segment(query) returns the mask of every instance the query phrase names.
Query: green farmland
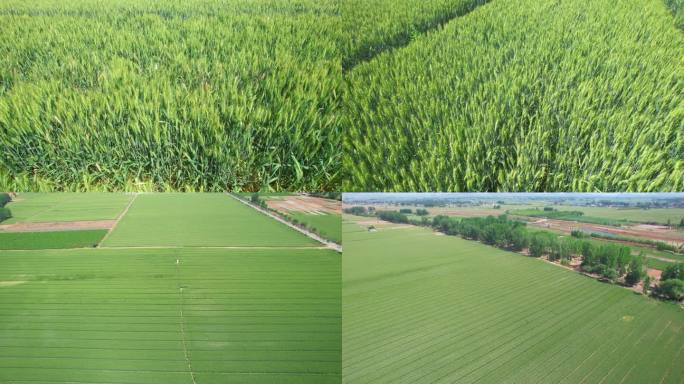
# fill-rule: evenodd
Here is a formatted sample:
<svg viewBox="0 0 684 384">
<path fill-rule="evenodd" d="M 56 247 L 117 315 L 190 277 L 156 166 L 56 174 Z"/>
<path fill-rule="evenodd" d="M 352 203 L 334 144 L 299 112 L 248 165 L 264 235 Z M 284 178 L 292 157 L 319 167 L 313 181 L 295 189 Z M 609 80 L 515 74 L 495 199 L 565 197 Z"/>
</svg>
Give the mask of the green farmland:
<svg viewBox="0 0 684 384">
<path fill-rule="evenodd" d="M 342 243 L 341 222 L 341 216 L 338 214 L 325 213 L 319 214 L 309 214 L 301 212 L 289 212 L 288 215 L 302 223 L 306 224 L 307 227 L 315 229 L 321 236 L 325 238 L 340 244 Z"/>
<path fill-rule="evenodd" d="M 677 305 L 650 299 L 623 288 L 603 283 L 549 263 L 451 236 L 439 236 L 425 228 L 379 228 L 376 233 L 347 220 L 343 225 L 345 251 L 343 261 L 343 383 L 635 383 L 681 383 L 684 375 L 684 311 Z"/>
<path fill-rule="evenodd" d="M 225 194 L 140 194 L 136 199 L 127 213 L 102 245 L 113 247 L 152 246 L 314 246 L 316 242 L 297 232 L 293 231 Z"/>
<path fill-rule="evenodd" d="M 105 241 L 96 248 L 44 239 L 53 232 L 0 233 L 0 245 L 9 237 L 23 239 L 36 250 L 0 250 L 0 384 L 56 384 L 79 383 L 136 384 L 284 383 L 339 384 L 341 380 L 341 261 L 339 253 L 317 246 L 306 237 L 224 194 L 139 194 Z M 57 232 L 77 238 L 88 231 Z M 51 197 L 34 194 L 33 199 L 47 201 Z M 97 232 L 96 243 L 108 231 L 102 230 Z M 109 246 L 109 242 L 133 248 Z M 47 249 L 61 244 L 65 249 Z"/>
<path fill-rule="evenodd" d="M 117 218 L 125 208 L 133 197 L 133 195 L 96 193 L 79 194 L 71 193 L 20 193 L 16 200 L 6 206 L 11 210 L 13 217 L 3 222 L 2 224 L 48 222 L 94 220 L 112 220 Z"/>
<path fill-rule="evenodd" d="M 346 75 L 349 84 L 344 99 L 345 114 L 344 167 L 349 176 L 344 182 L 344 191 L 678 191 L 684 189 L 684 132 L 682 125 L 684 98 L 684 39 L 681 27 L 681 1 L 647 0 L 514 0 L 489 1 L 423 34 L 418 26 L 402 21 L 412 9 L 410 2 L 399 2 L 396 9 L 382 13 L 381 32 L 396 37 L 391 31 L 399 28 L 412 37 L 396 50 L 389 42 L 382 53 L 353 67 Z M 421 6 L 438 12 L 416 12 L 413 19 L 438 18 L 445 13 L 439 7 L 456 10 L 458 1 L 435 0 Z"/>
<path fill-rule="evenodd" d="M 404 0 L 346 0 L 341 3 L 342 27 L 346 35 L 342 49 L 343 55 L 343 69 L 348 70 L 380 53 L 409 43 L 416 35 L 436 27 L 452 18 L 464 14 L 488 0 L 432 0 L 426 1 Z"/>
<path fill-rule="evenodd" d="M 5 233 L 0 232 L 0 249 L 18 250 L 33 249 L 57 249 L 94 247 L 98 245 L 107 232 L 106 230 L 86 230 L 82 231 L 65 231 L 43 232 L 27 232 Z"/>
<path fill-rule="evenodd" d="M 341 73 L 339 10 L 336 0 L 192 0 L 188 1 L 120 0 L 112 1 L 88 0 L 11 0 L 0 3 L 0 120 L 0 190 L 260 190 L 333 190 L 339 185 L 341 128 L 338 116 Z"/>
<path fill-rule="evenodd" d="M 582 211 L 586 215 L 617 220 L 625 220 L 634 222 L 667 224 L 668 220 L 672 224 L 679 224 L 684 217 L 684 208 L 651 208 L 647 209 L 631 208 L 620 209 L 616 208 L 600 207 L 568 206 L 564 206 L 563 209 Z"/>
</svg>

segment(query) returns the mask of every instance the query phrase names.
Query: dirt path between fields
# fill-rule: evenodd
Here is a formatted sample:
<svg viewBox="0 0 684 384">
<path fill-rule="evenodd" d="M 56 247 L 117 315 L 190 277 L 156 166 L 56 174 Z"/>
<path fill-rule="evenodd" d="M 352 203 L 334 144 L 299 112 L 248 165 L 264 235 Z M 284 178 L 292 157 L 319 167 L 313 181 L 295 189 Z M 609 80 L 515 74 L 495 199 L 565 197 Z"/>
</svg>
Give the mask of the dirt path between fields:
<svg viewBox="0 0 684 384">
<path fill-rule="evenodd" d="M 52 222 L 30 223 L 26 223 L 6 224 L 0 225 L 0 233 L 21 232 L 40 232 L 63 231 L 91 230 L 104 229 L 111 229 L 115 224 L 117 220 L 94 220 L 90 221 L 74 221 Z"/>
<path fill-rule="evenodd" d="M 641 224 L 637 225 L 617 227 L 611 226 L 565 220 L 542 218 L 532 218 L 527 219 L 530 225 L 542 228 L 557 230 L 569 234 L 573 230 L 581 230 L 587 232 L 606 233 L 616 235 L 662 241 L 672 244 L 679 244 L 684 243 L 684 232 L 673 230 L 665 226 L 645 225 Z"/>
<path fill-rule="evenodd" d="M 327 240 L 311 232 L 301 228 L 260 207 L 255 206 L 240 198 L 230 193 L 226 193 L 227 195 L 243 204 L 244 204 L 260 212 L 297 231 L 325 245 L 326 248 L 334 250 L 341 253 L 342 251 L 342 246 L 333 242 Z"/>
<path fill-rule="evenodd" d="M 111 234 L 116 226 L 126 214 L 138 196 L 136 193 L 129 203 L 125 208 L 114 221 L 113 225 L 109 228 L 109 230 L 105 236 L 100 240 L 96 247 L 100 247 L 108 238 Z"/>
</svg>

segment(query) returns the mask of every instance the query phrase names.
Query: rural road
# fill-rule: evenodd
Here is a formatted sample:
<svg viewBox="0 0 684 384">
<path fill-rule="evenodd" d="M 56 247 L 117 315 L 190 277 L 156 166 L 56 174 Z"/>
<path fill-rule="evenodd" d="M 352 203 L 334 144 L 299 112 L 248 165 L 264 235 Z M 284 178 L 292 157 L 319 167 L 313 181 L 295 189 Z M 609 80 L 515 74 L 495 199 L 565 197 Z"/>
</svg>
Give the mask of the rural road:
<svg viewBox="0 0 684 384">
<path fill-rule="evenodd" d="M 301 228 L 260 207 L 254 205 L 249 203 L 238 197 L 230 193 L 225 193 L 240 202 L 270 217 L 307 236 L 323 244 L 328 248 L 336 251 L 342 253 L 342 246 L 333 242 L 327 240 L 311 232 Z"/>
</svg>

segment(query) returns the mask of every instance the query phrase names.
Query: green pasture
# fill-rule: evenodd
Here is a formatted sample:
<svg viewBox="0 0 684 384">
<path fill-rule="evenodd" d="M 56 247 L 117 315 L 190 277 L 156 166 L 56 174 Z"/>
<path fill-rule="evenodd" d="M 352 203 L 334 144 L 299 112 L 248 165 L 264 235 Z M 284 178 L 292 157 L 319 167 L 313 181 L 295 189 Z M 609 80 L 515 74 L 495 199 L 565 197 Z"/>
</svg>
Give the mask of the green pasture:
<svg viewBox="0 0 684 384">
<path fill-rule="evenodd" d="M 684 376 L 684 311 L 677 305 L 653 300 L 618 286 L 610 285 L 548 263 L 452 236 L 439 236 L 427 229 L 417 228 L 386 230 L 371 233 L 355 224 L 344 222 L 343 289 L 343 382 L 348 383 L 659 383 L 679 384 Z"/>
<path fill-rule="evenodd" d="M 0 383 L 64 383 L 71 382 L 177 384 L 210 383 L 340 383 L 341 310 L 340 305 L 340 255 L 328 250 L 218 250 L 196 249 L 137 250 L 86 249 L 80 250 L 0 251 Z"/>
<path fill-rule="evenodd" d="M 106 234 L 108 230 L 80 230 L 76 231 L 33 232 L 0 232 L 0 249 L 7 250 L 51 249 L 79 248 L 96 246 Z"/>
<path fill-rule="evenodd" d="M 323 237 L 339 244 L 342 242 L 341 221 L 341 216 L 338 214 L 327 213 L 319 214 L 309 214 L 302 212 L 288 212 L 287 215 L 297 220 L 301 223 L 305 223 L 309 228 L 313 228 Z"/>
<path fill-rule="evenodd" d="M 3 224 L 42 222 L 100 220 L 109 220 L 116 219 L 133 197 L 134 195 L 110 193 L 19 193 L 15 201 L 9 203 L 6 207 L 10 209 L 13 217 L 3 222 Z"/>
<path fill-rule="evenodd" d="M 139 194 L 127 213 L 102 245 L 109 247 L 158 246 L 275 246 L 279 247 L 292 246 L 315 246 L 320 244 L 225 194 L 203 194 Z"/>
</svg>

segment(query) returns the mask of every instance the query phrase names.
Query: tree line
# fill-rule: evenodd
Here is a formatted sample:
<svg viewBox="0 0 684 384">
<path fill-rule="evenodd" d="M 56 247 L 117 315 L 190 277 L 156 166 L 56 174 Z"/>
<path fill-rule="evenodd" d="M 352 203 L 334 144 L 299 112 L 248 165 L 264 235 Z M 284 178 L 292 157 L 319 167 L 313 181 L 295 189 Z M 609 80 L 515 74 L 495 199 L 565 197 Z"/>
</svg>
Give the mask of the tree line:
<svg viewBox="0 0 684 384">
<path fill-rule="evenodd" d="M 546 257 L 551 261 L 557 261 L 567 266 L 573 258 L 581 258 L 580 270 L 598 276 L 605 281 L 634 286 L 644 279 L 644 293 L 672 300 L 681 300 L 684 296 L 684 263 L 674 264 L 663 272 L 660 283 L 650 292 L 650 280 L 645 271 L 645 262 L 642 254 L 632 256 L 632 248 L 624 245 L 600 243 L 575 236 L 560 237 L 547 231 L 532 231 L 526 228 L 526 223 L 508 219 L 507 215 L 466 218 L 457 218 L 438 214 L 431 221 L 424 217 L 419 220 L 411 220 L 403 213 L 396 211 L 383 211 L 378 213 L 379 218 L 386 221 L 426 226 L 446 234 L 477 241 L 509 251 L 520 252 L 526 251 L 532 257 Z"/>
</svg>

